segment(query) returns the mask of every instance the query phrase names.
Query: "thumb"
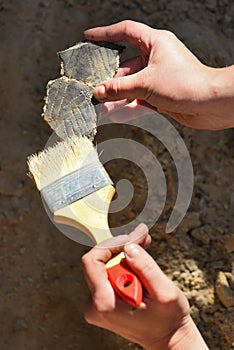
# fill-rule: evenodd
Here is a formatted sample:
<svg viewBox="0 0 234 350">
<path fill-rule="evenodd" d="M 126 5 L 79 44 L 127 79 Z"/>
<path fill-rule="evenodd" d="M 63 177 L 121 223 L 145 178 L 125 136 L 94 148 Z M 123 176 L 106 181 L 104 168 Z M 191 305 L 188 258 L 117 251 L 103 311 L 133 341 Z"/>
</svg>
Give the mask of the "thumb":
<svg viewBox="0 0 234 350">
<path fill-rule="evenodd" d="M 165 275 L 157 264 L 151 256 L 140 246 L 133 243 L 124 245 L 124 250 L 127 263 L 138 276 L 149 293 L 153 298 L 157 298 L 158 300 L 163 299 L 170 296 L 166 294 L 171 294 L 171 292 L 174 288 L 174 285 L 170 279 Z"/>
<path fill-rule="evenodd" d="M 122 99 L 143 99 L 146 94 L 145 90 L 143 86 L 145 86 L 142 71 L 137 73 L 122 77 L 118 77 L 105 81 L 95 87 L 94 94 L 95 98 L 101 102 L 121 100 Z"/>
</svg>

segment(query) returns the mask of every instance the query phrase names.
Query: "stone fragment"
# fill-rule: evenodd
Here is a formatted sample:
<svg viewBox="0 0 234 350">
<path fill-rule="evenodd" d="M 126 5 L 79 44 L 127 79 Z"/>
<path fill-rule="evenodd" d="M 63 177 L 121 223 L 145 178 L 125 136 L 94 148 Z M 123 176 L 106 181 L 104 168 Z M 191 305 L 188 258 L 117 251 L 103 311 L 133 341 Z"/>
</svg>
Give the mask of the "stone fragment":
<svg viewBox="0 0 234 350">
<path fill-rule="evenodd" d="M 25 319 L 21 317 L 17 317 L 14 322 L 13 326 L 13 330 L 16 331 L 23 331 L 28 329 L 28 325 Z"/>
<path fill-rule="evenodd" d="M 221 271 L 218 274 L 215 285 L 217 295 L 222 304 L 227 308 L 234 306 L 234 290 L 232 290 L 225 273 Z"/>
<path fill-rule="evenodd" d="M 200 213 L 196 212 L 188 212 L 181 223 L 179 229 L 183 232 L 188 232 L 190 230 L 200 226 L 201 225 L 200 218 Z"/>
<path fill-rule="evenodd" d="M 225 247 L 228 253 L 234 252 L 234 234 L 232 234 L 232 235 L 228 237 L 225 241 Z"/>
<path fill-rule="evenodd" d="M 211 11 L 215 11 L 216 7 L 217 9 L 217 4 L 216 0 L 206 0 L 206 5 L 207 9 L 209 9 Z"/>
<path fill-rule="evenodd" d="M 212 233 L 211 227 L 207 225 L 204 226 L 196 228 L 191 231 L 191 236 L 199 242 L 203 244 L 208 245 L 209 244 Z"/>
</svg>

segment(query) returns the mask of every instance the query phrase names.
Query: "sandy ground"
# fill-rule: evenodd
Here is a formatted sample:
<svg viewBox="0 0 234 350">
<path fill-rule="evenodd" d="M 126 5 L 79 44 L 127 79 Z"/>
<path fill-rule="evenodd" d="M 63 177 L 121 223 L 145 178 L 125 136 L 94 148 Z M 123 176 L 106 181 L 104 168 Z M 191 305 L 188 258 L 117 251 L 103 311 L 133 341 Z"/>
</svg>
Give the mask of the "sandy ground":
<svg viewBox="0 0 234 350">
<path fill-rule="evenodd" d="M 6 350 L 59 349 L 141 349 L 138 345 L 132 344 L 113 334 L 86 324 L 83 318 L 83 312 L 88 293 L 81 269 L 80 257 L 88 248 L 73 242 L 57 231 L 46 215 L 39 196 L 33 185 L 26 176 L 26 156 L 43 148 L 51 132 L 40 118 L 47 81 L 60 75 L 56 52 L 72 45 L 82 39 L 82 31 L 91 26 L 108 24 L 127 18 L 144 22 L 154 27 L 172 29 L 204 63 L 215 66 L 225 66 L 234 63 L 234 0 L 200 0 L 193 2 L 184 0 L 134 1 L 51 0 L 0 1 L 0 51 L 1 69 L 0 100 L 1 106 L 0 129 L 1 150 L 0 169 L 0 192 L 1 196 L 0 213 L 1 232 L 0 237 L 0 320 L 0 348 Z M 152 241 L 150 251 L 162 268 L 185 292 L 191 303 L 193 316 L 208 344 L 214 350 L 230 350 L 234 348 L 234 292 L 233 261 L 234 251 L 233 208 L 234 201 L 233 172 L 233 130 L 215 132 L 192 130 L 173 122 L 187 145 L 194 166 L 195 186 L 192 201 L 186 217 L 174 233 L 165 236 L 163 226 L 168 219 L 175 193 L 176 184 L 175 169 L 166 150 L 153 142 L 147 133 L 110 127 L 99 130 L 99 137 L 106 139 L 121 134 L 133 138 L 151 148 L 163 165 L 168 181 L 168 204 L 158 223 L 151 229 Z M 130 205 L 125 211 L 111 217 L 111 224 L 121 223 L 137 214 L 142 204 L 143 175 L 136 172 L 134 166 L 113 162 L 108 169 L 114 179 L 127 177 L 135 181 L 137 189 L 134 205 Z M 129 55 L 135 51 L 129 48 Z"/>
</svg>

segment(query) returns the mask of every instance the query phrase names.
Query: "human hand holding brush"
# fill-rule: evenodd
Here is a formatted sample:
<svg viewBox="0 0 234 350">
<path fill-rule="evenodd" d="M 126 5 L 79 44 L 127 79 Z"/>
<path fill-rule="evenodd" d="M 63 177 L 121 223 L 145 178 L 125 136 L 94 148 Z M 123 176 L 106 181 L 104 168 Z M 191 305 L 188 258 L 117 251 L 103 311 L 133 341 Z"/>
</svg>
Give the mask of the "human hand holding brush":
<svg viewBox="0 0 234 350">
<path fill-rule="evenodd" d="M 112 236 L 108 223 L 108 212 L 109 206 L 115 191 L 112 182 L 100 161 L 97 153 L 91 141 L 86 137 L 73 136 L 63 141 L 55 143 L 55 145 L 29 157 L 28 163 L 30 174 L 33 178 L 38 189 L 55 223 L 71 226 L 81 230 L 92 240 L 94 244 L 100 244 L 104 241 Z M 123 252 L 118 250 L 113 258 L 111 255 L 106 263 L 105 267 L 109 280 L 115 291 L 120 297 L 128 303 L 137 307 L 141 307 L 142 297 L 142 287 L 141 282 L 127 264 Z M 116 247 L 117 241 L 114 242 Z"/>
<path fill-rule="evenodd" d="M 115 332 L 150 349 L 185 350 L 208 349 L 189 315 L 189 307 L 188 302 L 182 292 L 165 276 L 156 263 L 138 244 L 142 244 L 144 248 L 151 242 L 146 225 L 140 225 L 131 235 L 111 238 L 111 233 L 108 226 L 107 215 L 109 204 L 114 192 L 108 176 L 100 162 L 91 141 L 86 138 L 73 137 L 58 143 L 36 155 L 30 156 L 28 162 L 30 172 L 34 179 L 38 189 L 52 214 L 55 222 L 72 226 L 79 228 L 89 236 L 98 245 L 83 257 L 84 270 L 93 299 L 86 312 L 87 321 Z M 146 292 L 142 296 L 142 283 Z M 122 259 L 126 263 L 122 266 Z M 125 255 L 122 253 L 123 245 Z M 120 298 L 114 293 L 117 292 Z"/>
<path fill-rule="evenodd" d="M 153 259 L 144 249 L 149 245 L 150 239 L 147 228 L 144 224 L 140 224 L 129 236 L 111 238 L 105 242 L 107 246 L 116 246 L 117 241 L 118 248 L 107 248 L 96 246 L 86 254 L 82 258 L 84 273 L 90 289 L 91 296 L 87 304 L 85 312 L 85 318 L 88 323 L 107 329 L 116 333 L 131 341 L 138 343 L 148 350 L 208 350 L 208 348 L 189 314 L 190 310 L 188 301 L 180 289 L 176 287 L 172 281 L 168 279 Z M 132 308 L 115 295 L 107 277 L 105 266 L 106 261 L 114 254 L 123 248 L 125 254 L 126 260 L 131 269 L 138 275 L 144 286 L 144 297 L 140 308 Z M 121 241 L 124 246 L 119 245 Z"/>
</svg>

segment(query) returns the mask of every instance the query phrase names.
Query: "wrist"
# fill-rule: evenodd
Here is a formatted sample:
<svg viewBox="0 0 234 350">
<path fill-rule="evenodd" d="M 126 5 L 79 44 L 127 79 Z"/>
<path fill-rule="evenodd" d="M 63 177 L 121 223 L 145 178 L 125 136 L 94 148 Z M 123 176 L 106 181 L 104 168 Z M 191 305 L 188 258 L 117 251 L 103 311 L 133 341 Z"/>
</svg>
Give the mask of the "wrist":
<svg viewBox="0 0 234 350">
<path fill-rule="evenodd" d="M 168 345 L 168 350 L 208 350 L 208 346 L 206 344 L 194 322 L 190 316 L 189 317 L 186 323 L 179 329 L 177 331 L 172 337 Z"/>
<path fill-rule="evenodd" d="M 200 104 L 202 114 L 209 118 L 210 125 L 210 129 L 224 129 L 234 127 L 234 65 L 229 67 L 223 68 L 215 68 L 207 67 L 207 82 L 205 86 L 204 100 Z"/>
<path fill-rule="evenodd" d="M 198 329 L 189 315 L 188 317 L 179 329 L 178 329 L 166 339 L 163 342 L 151 344 L 151 345 L 145 348 L 148 350 L 189 350 L 209 350 L 209 349 L 201 335 Z"/>
</svg>

